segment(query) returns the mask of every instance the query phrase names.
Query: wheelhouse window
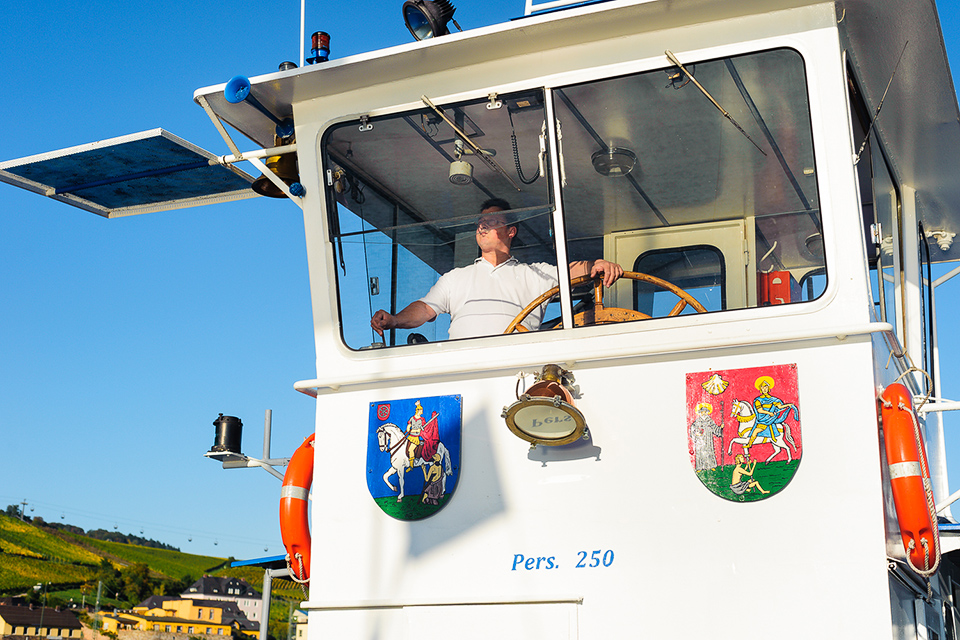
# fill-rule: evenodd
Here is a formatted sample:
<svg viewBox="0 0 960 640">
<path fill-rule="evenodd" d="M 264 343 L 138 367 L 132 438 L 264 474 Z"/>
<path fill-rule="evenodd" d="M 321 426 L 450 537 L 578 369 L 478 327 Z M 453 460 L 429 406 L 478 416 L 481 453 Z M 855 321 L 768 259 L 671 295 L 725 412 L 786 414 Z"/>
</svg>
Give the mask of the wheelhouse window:
<svg viewBox="0 0 960 640">
<path fill-rule="evenodd" d="M 716 247 L 705 245 L 667 249 L 654 250 L 643 253 L 635 260 L 632 271 L 650 275 L 674 284 L 697 299 L 707 311 L 718 311 L 725 308 L 723 280 L 725 275 L 723 254 Z M 647 281 L 635 280 L 633 284 L 633 309 L 654 317 L 667 315 L 677 300 L 672 291 Z M 680 313 L 696 313 L 696 308 L 688 306 Z"/>
<path fill-rule="evenodd" d="M 548 175 L 549 160 L 546 147 L 544 91 L 538 90 L 437 106 L 369 120 L 365 125 L 352 120 L 327 130 L 322 143 L 333 213 L 331 225 L 336 264 L 342 336 L 347 345 L 355 349 L 449 339 L 450 315 L 443 313 L 417 327 L 387 329 L 382 338 L 371 329 L 371 318 L 379 309 L 394 315 L 427 294 L 444 273 L 474 264 L 480 255 L 477 229 L 483 202 L 497 198 L 509 202 L 509 225 L 515 229 L 509 252 L 522 264 L 540 264 L 544 269 L 556 271 Z M 508 312 L 497 310 L 501 316 L 517 314 L 525 305 L 512 301 Z M 502 334 L 506 321 L 490 332 Z"/>
<path fill-rule="evenodd" d="M 510 316 L 530 312 L 518 331 L 560 326 L 561 302 L 536 296 L 601 260 L 619 264 L 628 274 L 609 289 L 586 284 L 574 291 L 568 316 L 576 327 L 610 319 L 588 309 L 597 305 L 624 309 L 615 322 L 804 302 L 819 297 L 827 283 L 804 63 L 794 50 L 779 49 L 720 59 L 580 83 L 436 105 L 425 95 L 422 109 L 338 123 L 324 133 L 321 149 L 327 187 L 343 341 L 353 350 L 463 337 L 459 329 L 451 331 L 450 310 L 434 301 L 436 289 L 451 289 L 482 315 L 498 317 L 495 327 L 476 335 L 502 334 Z M 499 289 L 468 296 L 472 279 L 448 275 L 455 270 L 480 268 L 486 255 L 481 235 L 503 233 L 513 262 L 537 273 L 524 296 L 510 298 Z M 383 338 L 370 325 L 380 311 L 395 320 L 420 301 L 431 308 L 415 325 L 400 321 L 381 324 Z M 481 208 L 495 198 L 510 208 L 498 218 L 481 217 Z"/>
<path fill-rule="evenodd" d="M 708 312 L 800 302 L 820 295 L 825 285 L 822 233 L 804 65 L 796 50 L 779 49 L 624 76 L 557 88 L 553 92 L 562 140 L 562 198 L 568 253 L 574 258 L 599 254 L 642 275 L 657 275 L 680 290 L 679 294 L 665 287 L 623 278 L 606 297 L 605 306 L 625 307 L 654 317 L 695 312 L 695 300 Z"/>
</svg>

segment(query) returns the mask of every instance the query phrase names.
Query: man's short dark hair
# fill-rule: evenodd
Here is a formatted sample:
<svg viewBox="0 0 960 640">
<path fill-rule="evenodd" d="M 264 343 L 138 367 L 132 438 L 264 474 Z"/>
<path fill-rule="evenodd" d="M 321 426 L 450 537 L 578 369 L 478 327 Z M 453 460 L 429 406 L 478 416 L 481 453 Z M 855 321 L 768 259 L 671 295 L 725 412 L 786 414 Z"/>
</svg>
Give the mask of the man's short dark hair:
<svg viewBox="0 0 960 640">
<path fill-rule="evenodd" d="M 495 207 L 500 209 L 503 211 L 507 211 L 511 209 L 510 204 L 506 201 L 502 199 L 498 198 L 492 198 L 483 202 L 480 208 L 481 212 L 490 208 L 494 208 Z"/>
</svg>

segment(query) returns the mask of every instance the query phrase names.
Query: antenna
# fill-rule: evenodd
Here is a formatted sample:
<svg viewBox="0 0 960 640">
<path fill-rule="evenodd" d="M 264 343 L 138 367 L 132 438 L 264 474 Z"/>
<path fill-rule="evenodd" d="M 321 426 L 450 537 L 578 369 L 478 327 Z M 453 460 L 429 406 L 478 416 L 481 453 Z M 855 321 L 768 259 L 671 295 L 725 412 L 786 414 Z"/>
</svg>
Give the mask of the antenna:
<svg viewBox="0 0 960 640">
<path fill-rule="evenodd" d="M 866 146 L 877 120 L 890 87 L 900 65 L 901 60 L 909 41 L 906 41 L 890 78 L 880 100 L 873 118 L 867 131 L 864 139 L 858 151 L 854 161 L 854 165 L 858 164 L 860 160 L 862 152 Z"/>
</svg>

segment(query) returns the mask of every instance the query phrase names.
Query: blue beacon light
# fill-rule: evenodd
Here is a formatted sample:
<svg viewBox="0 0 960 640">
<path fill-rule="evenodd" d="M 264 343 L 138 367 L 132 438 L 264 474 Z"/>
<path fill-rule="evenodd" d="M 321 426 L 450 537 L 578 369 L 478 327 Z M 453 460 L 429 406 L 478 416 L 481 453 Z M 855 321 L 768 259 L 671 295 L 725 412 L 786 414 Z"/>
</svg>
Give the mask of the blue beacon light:
<svg viewBox="0 0 960 640">
<path fill-rule="evenodd" d="M 292 136 L 294 132 L 294 124 L 291 118 L 279 119 L 273 114 L 251 94 L 251 84 L 248 78 L 238 75 L 231 79 L 226 85 L 224 91 L 224 98 L 232 104 L 238 104 L 242 102 L 247 102 L 276 124 L 276 135 L 282 138 L 286 138 Z"/>
</svg>

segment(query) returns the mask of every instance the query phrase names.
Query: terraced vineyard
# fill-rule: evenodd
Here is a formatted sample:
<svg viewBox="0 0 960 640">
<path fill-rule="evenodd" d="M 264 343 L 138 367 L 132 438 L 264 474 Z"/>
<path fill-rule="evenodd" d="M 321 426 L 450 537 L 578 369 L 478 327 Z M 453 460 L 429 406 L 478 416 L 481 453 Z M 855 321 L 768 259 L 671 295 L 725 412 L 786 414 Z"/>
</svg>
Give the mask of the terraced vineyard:
<svg viewBox="0 0 960 640">
<path fill-rule="evenodd" d="M 95 548 L 105 556 L 119 561 L 123 564 L 143 563 L 148 565 L 153 571 L 169 578 L 180 578 L 186 575 L 200 576 L 205 573 L 212 573 L 227 561 L 223 558 L 194 555 L 172 550 L 152 548 L 129 544 L 94 539 L 67 532 L 66 537 L 76 540 L 80 544 Z M 259 577 L 262 581 L 262 569 Z M 98 563 L 101 557 L 97 557 Z"/>
<path fill-rule="evenodd" d="M 137 563 L 146 563 L 153 575 L 179 580 L 187 576 L 195 578 L 207 573 L 225 573 L 217 570 L 225 565 L 226 560 L 221 558 L 193 555 L 177 551 L 99 540 L 62 530 L 58 532 L 33 525 L 5 515 L 0 515 L 0 595 L 21 593 L 40 583 L 49 583 L 53 591 L 60 587 L 67 589 L 95 581 L 104 557 L 119 568 Z M 262 581 L 262 571 L 250 583 L 256 585 Z"/>
<path fill-rule="evenodd" d="M 95 566 L 99 564 L 101 556 L 66 541 L 57 536 L 32 525 L 6 516 L 0 516 L 0 550 L 5 554 L 24 556 L 67 563 Z"/>
<path fill-rule="evenodd" d="M 264 575 L 262 568 L 250 567 L 230 568 L 224 558 L 194 555 L 178 551 L 96 539 L 64 529 L 57 530 L 39 526 L 0 514 L 0 595 L 33 594 L 33 587 L 39 583 L 46 583 L 46 597 L 63 602 L 93 602 L 100 580 L 105 586 L 100 602 L 105 606 L 128 607 L 134 604 L 123 588 L 121 579 L 107 566 L 100 566 L 105 558 L 117 570 L 140 562 L 148 566 L 155 590 L 181 589 L 185 578 L 192 580 L 206 574 L 241 578 L 260 591 Z M 291 608 L 304 598 L 299 586 L 290 580 L 274 579 L 272 584 L 273 602 L 271 610 L 270 631 L 278 638 L 286 634 L 288 616 Z M 107 588 L 108 581 L 112 581 L 112 587 Z"/>
<path fill-rule="evenodd" d="M 93 579 L 96 573 L 96 568 L 89 566 L 64 564 L 31 557 L 26 557 L 3 554 L 0 558 L 0 593 L 12 593 L 21 591 L 31 588 L 34 584 L 48 582 L 52 585 L 79 584 Z"/>
</svg>

